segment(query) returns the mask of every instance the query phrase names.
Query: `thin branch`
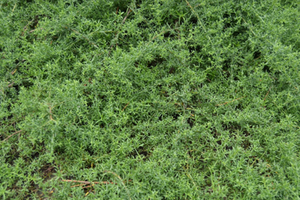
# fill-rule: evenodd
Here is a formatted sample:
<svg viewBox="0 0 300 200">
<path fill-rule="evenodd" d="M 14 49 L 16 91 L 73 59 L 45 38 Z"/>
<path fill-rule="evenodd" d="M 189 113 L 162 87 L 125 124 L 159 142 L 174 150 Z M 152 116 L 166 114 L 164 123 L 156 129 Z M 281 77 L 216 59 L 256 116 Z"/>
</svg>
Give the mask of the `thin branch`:
<svg viewBox="0 0 300 200">
<path fill-rule="evenodd" d="M 6 141 L 11 137 L 21 132 L 22 132 L 22 130 L 18 130 L 20 131 L 17 131 L 9 136 L 0 143 L 2 143 Z"/>
<path fill-rule="evenodd" d="M 32 23 L 34 20 L 34 19 L 30 21 L 29 21 L 25 27 L 24 26 L 23 31 L 21 35 L 22 36 L 23 36 L 27 29 L 28 25 Z"/>
<path fill-rule="evenodd" d="M 85 195 L 85 197 L 92 191 L 92 187 Z"/>
<path fill-rule="evenodd" d="M 124 111 L 129 104 L 131 102 L 128 102 L 122 110 L 122 113 Z"/>
<path fill-rule="evenodd" d="M 129 15 L 131 11 L 130 7 L 127 12 L 127 14 L 122 21 L 121 26 L 125 23 L 125 21 Z M 109 56 L 111 52 L 114 45 L 113 43 L 110 47 L 110 52 L 109 50 L 108 56 Z M 113 39 L 118 40 L 119 32 L 117 32 L 116 35 L 117 36 Z M 117 46 L 118 44 L 119 43 L 114 44 Z"/>
<path fill-rule="evenodd" d="M 263 101 L 265 101 L 270 91 L 271 87 L 270 87 L 266 95 L 265 96 Z"/>
<path fill-rule="evenodd" d="M 122 26 L 125 22 L 125 21 L 129 15 L 131 11 L 131 9 L 129 9 L 126 16 L 125 17 L 122 22 Z"/>
<path fill-rule="evenodd" d="M 12 87 L 14 83 L 15 82 L 13 82 L 9 84 L 8 87 Z"/>
<path fill-rule="evenodd" d="M 194 9 L 187 0 L 186 1 L 186 2 L 196 16 L 200 24 L 204 30 L 205 33 L 206 31 L 206 29 L 202 23 L 198 14 L 196 13 Z M 197 7 L 199 4 L 196 6 Z"/>
<path fill-rule="evenodd" d="M 53 107 L 49 105 L 51 104 L 48 104 L 49 108 L 50 116 L 50 120 L 55 121 L 57 121 L 53 119 L 52 115 L 53 113 L 52 112 L 52 108 L 56 107 L 55 106 Z"/>
<path fill-rule="evenodd" d="M 226 104 L 231 103 L 240 99 L 244 98 L 246 96 L 235 99 L 231 101 L 220 104 L 215 105 L 217 106 L 226 105 Z"/>
<path fill-rule="evenodd" d="M 71 186 L 71 188 L 74 187 L 84 186 L 88 184 L 77 184 L 79 185 L 75 185 Z"/>
<path fill-rule="evenodd" d="M 70 182 L 79 183 L 83 183 L 84 185 L 89 184 L 115 184 L 117 183 L 104 181 L 102 182 L 93 182 L 85 181 L 71 180 L 64 180 L 64 179 L 61 181 L 66 182 Z"/>
<path fill-rule="evenodd" d="M 68 28 L 71 30 L 77 34 L 80 35 L 88 41 L 89 41 L 90 44 L 94 44 L 92 45 L 98 49 L 99 48 L 96 44 L 91 41 L 86 37 L 82 34 L 75 30 L 71 28 Z M 65 27 L 67 28 L 69 27 Z"/>
<path fill-rule="evenodd" d="M 14 11 L 16 7 L 17 3 L 16 2 L 13 8 L 12 12 L 14 12 Z"/>
<path fill-rule="evenodd" d="M 114 172 L 105 170 L 104 172 L 106 173 L 110 173 L 117 177 L 121 182 L 125 189 L 127 193 L 130 200 L 131 200 L 130 194 L 129 191 L 125 185 L 124 182 L 120 176 L 115 173 Z"/>
</svg>

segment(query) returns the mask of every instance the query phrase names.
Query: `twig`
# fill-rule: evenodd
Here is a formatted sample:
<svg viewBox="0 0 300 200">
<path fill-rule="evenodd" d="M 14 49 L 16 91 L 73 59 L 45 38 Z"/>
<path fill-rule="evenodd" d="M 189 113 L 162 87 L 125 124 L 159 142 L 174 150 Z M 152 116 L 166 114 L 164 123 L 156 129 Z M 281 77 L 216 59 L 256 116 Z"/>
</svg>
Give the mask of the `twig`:
<svg viewBox="0 0 300 200">
<path fill-rule="evenodd" d="M 16 2 L 13 8 L 12 12 L 14 12 L 14 11 L 16 7 L 17 3 Z"/>
<path fill-rule="evenodd" d="M 125 21 L 129 15 L 131 11 L 130 7 L 127 12 L 127 14 L 122 21 L 121 26 L 125 23 Z M 109 50 L 108 56 L 109 56 L 111 52 L 114 45 L 113 43 L 110 47 L 110 52 Z M 116 35 L 115 39 L 118 40 L 119 32 L 117 32 Z M 117 46 L 118 44 L 119 43 L 114 44 Z"/>
<path fill-rule="evenodd" d="M 52 107 L 49 105 L 50 119 L 50 120 L 55 121 L 57 121 L 53 119 L 52 114 Z"/>
<path fill-rule="evenodd" d="M 22 132 L 22 130 L 18 130 L 20 131 L 17 131 L 9 136 L 0 143 L 2 143 L 6 141 L 11 137 L 21 132 Z"/>
<path fill-rule="evenodd" d="M 74 187 L 84 186 L 88 184 L 77 184 L 79 185 L 75 185 L 71 186 L 71 188 Z"/>
<path fill-rule="evenodd" d="M 242 18 L 247 25 L 248 25 L 251 32 L 256 36 L 257 36 L 255 32 L 254 32 L 250 26 L 244 18 Z"/>
<path fill-rule="evenodd" d="M 204 30 L 205 33 L 206 31 L 206 29 L 202 23 L 199 16 L 195 11 L 188 1 L 186 0 L 186 2 L 196 16 L 200 24 Z M 209 36 L 208 38 L 210 39 Z"/>
<path fill-rule="evenodd" d="M 22 37 L 27 29 L 28 25 L 32 23 L 34 20 L 34 19 L 30 21 L 29 21 L 25 27 L 24 26 L 23 31 L 21 35 Z"/>
<path fill-rule="evenodd" d="M 125 21 L 129 15 L 131 11 L 131 9 L 129 9 L 126 16 L 125 17 L 122 22 L 122 26 L 125 22 Z"/>
<path fill-rule="evenodd" d="M 128 102 L 122 110 L 122 113 L 124 111 L 129 104 L 131 102 Z"/>
<path fill-rule="evenodd" d="M 83 187 L 81 188 L 83 189 L 87 188 L 94 187 L 94 184 L 90 185 Z"/>
<path fill-rule="evenodd" d="M 65 179 L 61 180 L 64 182 L 71 182 L 78 183 L 82 183 L 86 185 L 87 184 L 115 184 L 117 183 L 104 181 L 102 182 L 93 182 L 85 181 L 71 180 L 63 180 Z"/>
<path fill-rule="evenodd" d="M 98 49 L 99 47 L 94 43 L 88 39 L 88 38 L 81 34 L 77 31 L 71 28 L 70 28 L 72 31 L 80 35 L 90 42 L 90 44 L 94 44 L 92 45 Z"/>
<path fill-rule="evenodd" d="M 9 84 L 8 87 L 12 87 L 14 83 L 15 82 L 13 82 Z"/>
<path fill-rule="evenodd" d="M 92 191 L 92 187 L 85 195 L 85 197 Z"/>
<path fill-rule="evenodd" d="M 271 87 L 270 87 L 266 95 L 265 96 L 263 101 L 265 101 L 270 91 Z"/>
<path fill-rule="evenodd" d="M 15 70 L 10 73 L 13 75 L 16 73 L 17 69 L 18 68 L 14 69 Z"/>
<path fill-rule="evenodd" d="M 228 102 L 226 102 L 222 104 L 217 104 L 216 106 L 226 105 L 226 104 L 236 101 L 245 97 L 246 96 L 242 97 L 241 97 Z"/>
<path fill-rule="evenodd" d="M 114 172 L 105 170 L 104 173 L 110 173 L 117 177 L 121 182 L 125 189 L 127 193 L 130 200 L 131 200 L 130 194 L 129 191 L 125 185 L 121 177 L 115 173 Z"/>
</svg>

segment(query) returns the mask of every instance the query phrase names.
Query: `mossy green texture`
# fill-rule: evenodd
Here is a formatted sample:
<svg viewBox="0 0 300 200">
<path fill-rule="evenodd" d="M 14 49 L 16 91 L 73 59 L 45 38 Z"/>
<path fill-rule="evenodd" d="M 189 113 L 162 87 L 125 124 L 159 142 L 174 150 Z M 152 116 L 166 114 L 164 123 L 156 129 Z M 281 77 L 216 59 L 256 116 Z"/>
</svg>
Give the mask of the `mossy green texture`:
<svg viewBox="0 0 300 200">
<path fill-rule="evenodd" d="M 1 141 L 0 176 L 0 196 L 4 199 L 36 199 L 41 198 L 64 199 L 68 198 L 81 199 L 85 196 L 90 199 L 298 199 L 300 195 L 300 170 L 299 165 L 300 125 L 300 53 L 300 17 L 299 6 L 296 1 L 212 0 L 195 1 L 151 0 L 114 1 L 100 0 L 81 1 L 77 0 L 30 1 L 18 0 L 2 0 L 0 4 L 0 110 L 0 137 Z M 98 182 L 93 184 L 80 185 L 79 181 Z"/>
</svg>

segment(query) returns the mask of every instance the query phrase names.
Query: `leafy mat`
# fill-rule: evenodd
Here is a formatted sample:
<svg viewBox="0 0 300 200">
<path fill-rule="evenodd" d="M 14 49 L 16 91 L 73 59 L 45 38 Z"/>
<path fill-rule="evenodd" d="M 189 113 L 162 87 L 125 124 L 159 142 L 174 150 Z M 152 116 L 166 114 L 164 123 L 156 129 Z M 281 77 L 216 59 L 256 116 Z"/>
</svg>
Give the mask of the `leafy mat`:
<svg viewBox="0 0 300 200">
<path fill-rule="evenodd" d="M 294 199 L 300 198 L 299 136 L 300 106 L 299 85 L 300 11 L 296 1 L 212 0 L 160 0 L 126 0 L 122 1 L 92 0 L 88 1 L 72 0 L 35 1 L 25 0 L 2 0 L 0 4 L 0 79 L 0 138 L 1 142 L 0 177 L 0 194 L 3 199 L 81 199 L 85 197 L 91 199 Z"/>
</svg>

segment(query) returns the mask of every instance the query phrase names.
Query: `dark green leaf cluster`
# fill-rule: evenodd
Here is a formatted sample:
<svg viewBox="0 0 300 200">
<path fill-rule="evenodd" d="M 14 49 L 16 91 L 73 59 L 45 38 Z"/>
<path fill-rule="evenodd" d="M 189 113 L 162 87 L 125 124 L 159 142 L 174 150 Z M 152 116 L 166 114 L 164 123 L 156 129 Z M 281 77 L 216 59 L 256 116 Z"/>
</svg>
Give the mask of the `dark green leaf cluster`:
<svg viewBox="0 0 300 200">
<path fill-rule="evenodd" d="M 0 143 L 1 148 L 0 171 L 0 194 L 3 199 L 32 199 L 45 198 L 62 199 L 71 198 L 80 199 L 86 196 L 91 199 L 294 199 L 300 198 L 299 166 L 300 127 L 300 61 L 300 14 L 298 4 L 292 1 L 219 0 L 215 1 L 177 0 L 115 0 L 111 1 L 99 0 L 84 1 L 78 0 L 54 0 L 50 1 L 34 0 L 2 0 L 0 4 Z M 96 184 L 83 183 L 78 181 L 92 182 Z"/>
</svg>

